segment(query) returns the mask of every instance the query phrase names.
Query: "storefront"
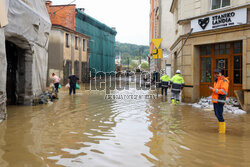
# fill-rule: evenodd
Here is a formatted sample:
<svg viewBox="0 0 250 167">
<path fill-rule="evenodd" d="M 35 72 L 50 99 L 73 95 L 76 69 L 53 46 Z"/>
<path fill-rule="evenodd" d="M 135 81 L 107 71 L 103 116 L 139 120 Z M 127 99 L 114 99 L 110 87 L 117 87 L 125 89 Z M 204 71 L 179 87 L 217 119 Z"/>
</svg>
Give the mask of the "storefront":
<svg viewBox="0 0 250 167">
<path fill-rule="evenodd" d="M 215 80 L 213 72 L 214 69 L 220 69 L 225 77 L 228 77 L 229 81 L 230 81 L 229 96 L 235 96 L 234 91 L 237 90 L 241 90 L 242 88 L 242 41 L 237 41 L 233 42 L 230 42 L 214 44 L 204 45 L 200 46 L 200 97 L 204 97 L 212 95 L 208 88 L 209 86 L 213 86 L 213 81 Z"/>
<path fill-rule="evenodd" d="M 247 109 L 250 104 L 250 79 L 250 25 L 248 24 L 250 21 L 250 13 L 247 7 L 239 7 L 233 9 L 233 8 L 214 13 L 179 21 L 185 31 L 184 34 L 188 34 L 191 29 L 193 30 L 191 35 L 186 42 L 187 35 L 180 36 L 178 40 L 171 46 L 172 56 L 172 63 L 175 69 L 181 69 L 185 82 L 189 87 L 185 88 L 182 95 L 183 101 L 190 102 L 194 102 L 198 100 L 202 97 L 210 96 L 211 92 L 208 86 L 213 86 L 214 78 L 213 71 L 217 68 L 221 69 L 223 74 L 224 75 L 229 78 L 230 83 L 229 96 L 236 96 L 235 91 L 241 89 L 243 102 Z M 183 48 L 178 56 L 174 55 L 183 47 Z"/>
</svg>

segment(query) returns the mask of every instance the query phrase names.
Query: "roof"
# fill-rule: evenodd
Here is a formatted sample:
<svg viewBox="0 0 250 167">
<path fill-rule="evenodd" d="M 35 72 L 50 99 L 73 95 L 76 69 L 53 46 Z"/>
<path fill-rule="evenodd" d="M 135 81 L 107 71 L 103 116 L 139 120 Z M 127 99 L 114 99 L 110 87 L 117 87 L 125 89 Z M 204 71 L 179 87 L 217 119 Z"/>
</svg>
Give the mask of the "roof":
<svg viewBox="0 0 250 167">
<path fill-rule="evenodd" d="M 116 35 L 117 33 L 118 32 L 104 24 L 90 16 L 83 12 L 79 9 L 76 9 L 77 13 L 76 17 L 77 16 L 80 17 L 82 20 L 96 27 L 98 27 L 98 28 L 103 30 L 113 35 Z"/>
<path fill-rule="evenodd" d="M 53 23 L 52 28 L 63 30 L 68 32 L 73 33 L 86 38 L 89 39 L 90 39 L 90 37 L 86 35 L 79 32 L 75 31 L 63 26 L 54 24 Z"/>
</svg>

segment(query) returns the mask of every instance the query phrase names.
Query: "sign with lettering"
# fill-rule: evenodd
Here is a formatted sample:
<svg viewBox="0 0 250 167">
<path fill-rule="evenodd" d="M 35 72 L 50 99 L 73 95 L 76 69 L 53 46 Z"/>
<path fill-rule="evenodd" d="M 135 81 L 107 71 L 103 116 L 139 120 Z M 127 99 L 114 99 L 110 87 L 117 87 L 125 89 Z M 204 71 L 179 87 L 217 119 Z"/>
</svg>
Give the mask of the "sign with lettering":
<svg viewBox="0 0 250 167">
<path fill-rule="evenodd" d="M 216 29 L 220 28 L 224 28 L 237 25 L 246 24 L 247 22 L 247 9 L 245 8 L 241 9 L 240 9 L 217 14 L 215 15 L 208 16 L 201 18 L 195 19 L 191 21 L 191 28 L 193 28 L 193 32 L 198 32 Z"/>
</svg>

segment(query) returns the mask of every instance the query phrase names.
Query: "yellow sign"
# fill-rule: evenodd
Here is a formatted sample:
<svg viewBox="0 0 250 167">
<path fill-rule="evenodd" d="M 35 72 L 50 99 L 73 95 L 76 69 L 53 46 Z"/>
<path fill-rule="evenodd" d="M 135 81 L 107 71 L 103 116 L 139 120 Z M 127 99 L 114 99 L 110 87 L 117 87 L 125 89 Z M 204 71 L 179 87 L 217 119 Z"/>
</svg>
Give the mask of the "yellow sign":
<svg viewBox="0 0 250 167">
<path fill-rule="evenodd" d="M 153 55 L 157 55 L 158 53 L 158 49 L 153 49 L 152 53 Z"/>
<path fill-rule="evenodd" d="M 153 52 L 153 59 L 162 59 L 163 57 L 163 50 L 161 49 L 154 49 Z M 158 51 L 157 52 L 157 50 L 158 50 Z M 154 53 L 155 53 L 155 54 L 154 55 Z"/>
<path fill-rule="evenodd" d="M 157 39 L 152 39 L 152 41 L 157 49 L 158 49 L 163 39 L 161 38 Z"/>
</svg>

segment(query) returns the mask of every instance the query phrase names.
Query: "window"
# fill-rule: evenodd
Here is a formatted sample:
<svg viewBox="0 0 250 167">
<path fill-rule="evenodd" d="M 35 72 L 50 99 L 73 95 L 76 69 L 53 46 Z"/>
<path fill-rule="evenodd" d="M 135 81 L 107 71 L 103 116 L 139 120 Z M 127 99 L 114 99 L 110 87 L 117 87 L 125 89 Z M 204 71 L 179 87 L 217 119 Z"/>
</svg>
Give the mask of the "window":
<svg viewBox="0 0 250 167">
<path fill-rule="evenodd" d="M 75 37 L 75 49 L 78 49 L 78 37 Z"/>
<path fill-rule="evenodd" d="M 233 52 L 234 56 L 233 62 L 234 68 L 233 66 L 234 70 L 234 84 L 242 84 L 242 42 L 240 41 L 236 42 L 234 42 Z"/>
<path fill-rule="evenodd" d="M 65 36 L 66 40 L 65 38 L 66 42 L 66 47 L 69 47 L 69 34 L 67 32 Z"/>
<path fill-rule="evenodd" d="M 242 56 L 234 56 L 234 84 L 242 84 Z"/>
<path fill-rule="evenodd" d="M 212 10 L 217 9 L 228 6 L 230 6 L 230 0 L 211 0 L 211 4 L 212 2 L 211 7 Z"/>
<path fill-rule="evenodd" d="M 201 83 L 211 83 L 211 76 L 212 78 L 211 71 L 211 59 L 212 49 L 212 45 L 205 45 L 200 47 L 201 53 L 200 65 L 201 69 Z"/>
<path fill-rule="evenodd" d="M 242 42 L 234 42 L 234 54 L 238 54 L 242 53 Z"/>
<path fill-rule="evenodd" d="M 211 72 L 211 58 L 209 57 L 201 57 L 201 82 L 204 83 L 210 83 L 211 81 L 211 75 L 212 77 Z"/>
<path fill-rule="evenodd" d="M 230 50 L 231 46 L 230 43 L 222 43 L 220 44 L 216 44 L 215 47 L 215 55 L 229 55 L 231 51 Z"/>
<path fill-rule="evenodd" d="M 201 54 L 202 56 L 211 55 L 212 46 L 210 45 L 206 45 L 208 46 L 201 46 Z"/>
<path fill-rule="evenodd" d="M 83 51 L 85 51 L 85 39 L 83 39 Z"/>
</svg>

